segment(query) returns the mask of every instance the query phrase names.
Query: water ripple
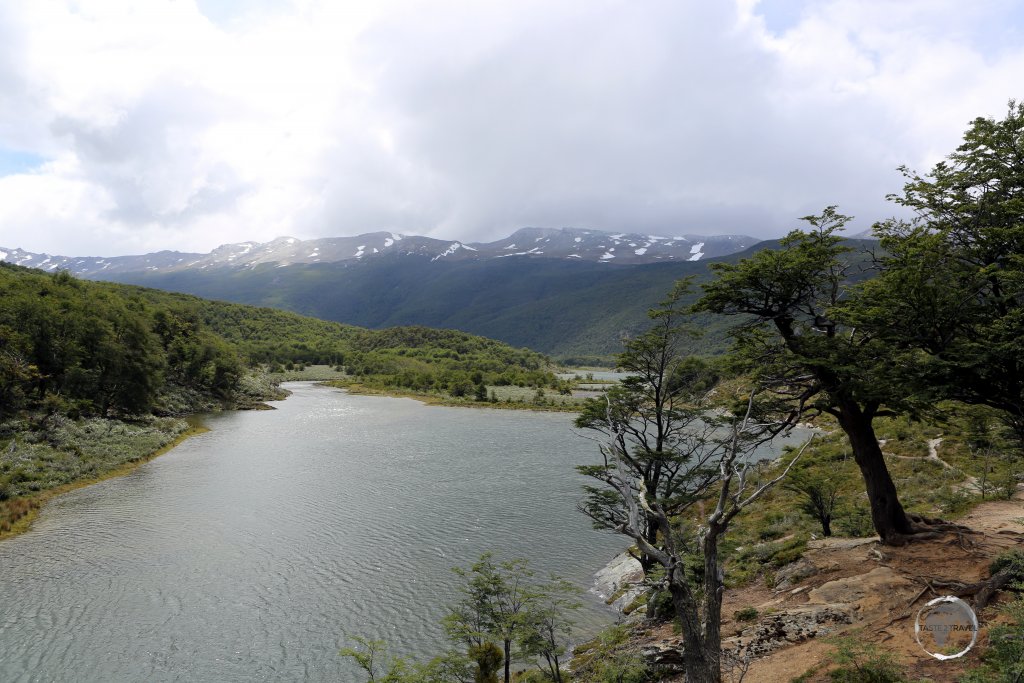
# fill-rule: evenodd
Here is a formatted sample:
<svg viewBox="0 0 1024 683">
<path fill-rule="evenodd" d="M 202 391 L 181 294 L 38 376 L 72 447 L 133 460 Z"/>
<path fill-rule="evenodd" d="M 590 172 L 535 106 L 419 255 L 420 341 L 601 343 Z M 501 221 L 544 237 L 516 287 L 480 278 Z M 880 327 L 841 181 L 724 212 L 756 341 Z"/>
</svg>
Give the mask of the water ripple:
<svg viewBox="0 0 1024 683">
<path fill-rule="evenodd" d="M 469 564 L 484 550 L 529 558 L 540 574 L 555 571 L 587 588 L 593 573 L 624 545 L 619 538 L 594 532 L 574 508 L 581 482 L 572 465 L 593 460 L 592 443 L 572 435 L 570 416 L 509 411 L 460 410 L 424 406 L 414 401 L 350 395 L 301 385 L 276 411 L 219 415 L 208 420 L 212 429 L 126 476 L 76 491 L 50 503 L 31 532 L 0 544 L 0 681 L 354 681 L 352 665 L 336 654 L 350 633 L 387 638 L 399 654 L 424 655 L 436 652 L 442 637 L 438 623 L 458 584 L 450 567 Z M 588 604 L 583 627 L 593 628 L 611 617 L 601 604 Z"/>
</svg>

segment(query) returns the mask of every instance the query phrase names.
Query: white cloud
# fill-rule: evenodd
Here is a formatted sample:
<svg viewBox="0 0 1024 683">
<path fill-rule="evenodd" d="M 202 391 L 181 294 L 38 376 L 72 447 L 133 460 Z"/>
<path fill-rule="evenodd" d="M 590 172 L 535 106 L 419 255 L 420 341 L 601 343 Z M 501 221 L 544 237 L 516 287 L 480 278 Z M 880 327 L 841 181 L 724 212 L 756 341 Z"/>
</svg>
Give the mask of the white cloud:
<svg viewBox="0 0 1024 683">
<path fill-rule="evenodd" d="M 797 217 L 835 203 L 867 224 L 892 212 L 883 195 L 900 188 L 897 164 L 926 168 L 953 149 L 971 117 L 1002 114 L 1024 70 L 1020 15 L 1011 2 L 836 0 L 779 5 L 780 0 L 711 3 L 694 0 L 577 0 L 336 2 L 319 0 L 256 4 L 257 10 L 224 18 L 228 4 L 177 0 L 35 0 L 0 7 L 0 149 L 37 154 L 50 162 L 29 172 L 0 178 L 0 245 L 67 254 L 114 254 L 169 248 L 204 250 L 228 241 L 348 234 L 383 229 L 467 239 L 488 238 L 524 225 L 570 225 L 617 230 L 779 234 Z"/>
</svg>

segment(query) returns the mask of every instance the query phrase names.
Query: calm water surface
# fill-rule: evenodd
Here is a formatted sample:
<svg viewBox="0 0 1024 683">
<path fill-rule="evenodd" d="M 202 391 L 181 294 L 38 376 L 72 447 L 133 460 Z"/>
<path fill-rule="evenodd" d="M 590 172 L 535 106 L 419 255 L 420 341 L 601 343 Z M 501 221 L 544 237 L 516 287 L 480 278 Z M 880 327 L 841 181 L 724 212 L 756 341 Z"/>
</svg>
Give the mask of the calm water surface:
<svg viewBox="0 0 1024 683">
<path fill-rule="evenodd" d="M 411 400 L 360 396 L 299 384 L 276 411 L 222 414 L 209 418 L 210 430 L 128 475 L 64 495 L 48 505 L 30 533 L 0 543 L 0 681 L 361 681 L 348 661 L 337 654 L 348 633 L 388 639 L 400 654 L 434 653 L 442 637 L 437 624 L 458 585 L 450 567 L 468 564 L 489 548 L 505 557 L 524 556 L 541 572 L 555 571 L 588 588 L 594 573 L 625 545 L 619 537 L 594 531 L 574 507 L 581 494 L 573 465 L 593 460 L 594 444 L 573 434 L 571 415 L 430 407 Z M 614 617 L 591 595 L 582 626 L 591 631 Z"/>
</svg>

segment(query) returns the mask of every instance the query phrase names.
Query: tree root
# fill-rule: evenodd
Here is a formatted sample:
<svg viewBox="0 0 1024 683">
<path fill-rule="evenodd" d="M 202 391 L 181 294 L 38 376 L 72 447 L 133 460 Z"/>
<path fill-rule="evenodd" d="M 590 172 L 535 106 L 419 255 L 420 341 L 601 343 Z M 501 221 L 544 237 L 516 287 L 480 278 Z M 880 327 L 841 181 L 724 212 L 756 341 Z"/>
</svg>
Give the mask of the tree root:
<svg viewBox="0 0 1024 683">
<path fill-rule="evenodd" d="M 935 589 L 942 589 L 949 595 L 959 597 L 974 596 L 973 607 L 977 612 L 984 609 L 998 591 L 1006 587 L 1010 583 L 1012 576 L 1007 568 L 991 576 L 985 580 L 968 584 L 958 581 L 924 577 L 925 588 L 917 594 L 908 606 L 913 605 L 927 590 L 936 595 L 940 593 Z"/>
<path fill-rule="evenodd" d="M 939 539 L 948 534 L 957 534 L 959 545 L 964 546 L 967 541 L 964 535 L 979 533 L 969 527 L 936 518 L 929 518 L 917 515 L 907 515 L 910 524 L 911 532 L 906 534 L 893 534 L 883 539 L 883 544 L 889 546 L 903 546 L 909 543 Z"/>
</svg>

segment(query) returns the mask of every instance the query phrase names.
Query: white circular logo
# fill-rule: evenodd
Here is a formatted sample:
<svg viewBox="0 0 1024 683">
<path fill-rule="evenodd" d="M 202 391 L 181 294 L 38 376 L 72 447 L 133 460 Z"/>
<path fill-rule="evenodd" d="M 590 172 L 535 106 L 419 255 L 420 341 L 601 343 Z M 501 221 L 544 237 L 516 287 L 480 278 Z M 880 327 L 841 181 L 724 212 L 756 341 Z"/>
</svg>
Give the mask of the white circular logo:
<svg viewBox="0 0 1024 683">
<path fill-rule="evenodd" d="M 918 643 L 927 654 L 939 660 L 957 659 L 967 653 L 975 644 L 979 628 L 977 617 L 972 608 L 965 601 L 953 596 L 943 596 L 929 601 L 918 613 L 915 623 L 915 637 Z"/>
</svg>

